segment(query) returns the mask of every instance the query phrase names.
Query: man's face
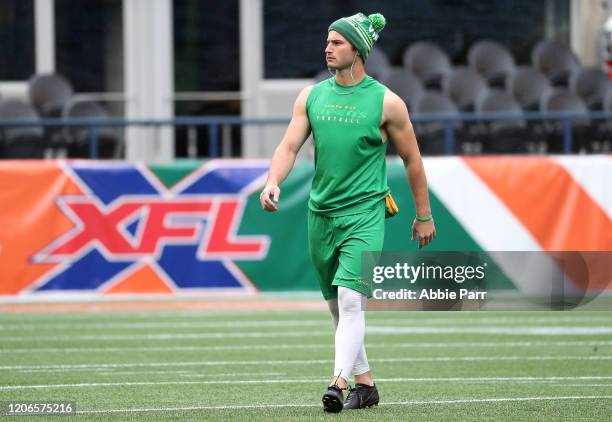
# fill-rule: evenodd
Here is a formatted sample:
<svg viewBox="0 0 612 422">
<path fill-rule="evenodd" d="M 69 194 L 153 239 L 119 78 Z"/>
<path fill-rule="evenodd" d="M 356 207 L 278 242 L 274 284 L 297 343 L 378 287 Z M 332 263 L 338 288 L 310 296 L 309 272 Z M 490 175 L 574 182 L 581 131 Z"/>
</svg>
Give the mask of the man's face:
<svg viewBox="0 0 612 422">
<path fill-rule="evenodd" d="M 325 50 L 327 67 L 331 69 L 342 70 L 350 67 L 357 53 L 353 48 L 349 41 L 339 33 L 333 30 L 328 32 L 327 42 L 327 46 Z"/>
</svg>

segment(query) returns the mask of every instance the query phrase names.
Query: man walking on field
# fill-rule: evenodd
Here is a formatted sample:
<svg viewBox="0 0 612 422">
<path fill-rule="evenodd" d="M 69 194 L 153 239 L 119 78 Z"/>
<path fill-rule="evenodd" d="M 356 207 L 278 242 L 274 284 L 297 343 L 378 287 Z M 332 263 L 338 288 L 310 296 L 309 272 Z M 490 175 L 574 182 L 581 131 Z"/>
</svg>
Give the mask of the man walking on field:
<svg viewBox="0 0 612 422">
<path fill-rule="evenodd" d="M 371 374 L 364 345 L 366 300 L 371 297 L 372 285 L 361 278 L 361 252 L 366 251 L 379 251 L 383 248 L 385 214 L 397 211 L 388 192 L 385 155 L 388 140 L 392 141 L 403 161 L 416 206 L 416 215 L 412 225 L 412 240 L 418 239 L 420 248 L 432 241 L 436 234 L 430 208 L 426 177 L 415 136 L 405 103 L 394 93 L 365 73 L 364 64 L 373 45 L 385 25 L 385 18 L 378 13 L 369 16 L 360 13 L 335 21 L 329 26 L 325 53 L 328 67 L 336 76 L 301 90 L 294 105 L 292 119 L 282 140 L 273 155 L 266 184 L 260 196 L 261 205 L 267 211 L 276 211 L 279 203 L 281 185 L 293 167 L 297 153 L 312 130 L 315 147 L 315 171 L 310 194 L 308 224 L 310 254 L 321 289 L 332 314 L 335 330 L 335 367 L 331 382 L 322 399 L 324 410 L 330 412 L 368 407 L 379 403 L 379 395 Z M 357 387 L 351 388 L 345 402 L 343 394 L 352 373 Z"/>
</svg>

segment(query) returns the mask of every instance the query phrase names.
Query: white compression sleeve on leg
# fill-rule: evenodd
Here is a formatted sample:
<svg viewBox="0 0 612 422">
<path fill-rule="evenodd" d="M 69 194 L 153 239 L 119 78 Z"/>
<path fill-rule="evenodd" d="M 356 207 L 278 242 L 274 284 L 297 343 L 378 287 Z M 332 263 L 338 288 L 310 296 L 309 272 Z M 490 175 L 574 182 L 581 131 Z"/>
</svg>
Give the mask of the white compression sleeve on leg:
<svg viewBox="0 0 612 422">
<path fill-rule="evenodd" d="M 369 371 L 370 369 L 365 348 L 363 344 L 358 354 L 353 367 L 352 372 L 353 375 L 360 375 Z M 338 299 L 334 298 L 326 301 L 328 305 L 332 318 L 333 329 L 334 333 L 336 332 L 338 325 L 339 318 Z"/>
<path fill-rule="evenodd" d="M 365 349 L 365 344 L 362 344 L 361 348 L 354 363 L 352 371 L 352 375 L 360 375 L 370 371 L 369 362 L 368 364 L 367 355 Z"/>
<path fill-rule="evenodd" d="M 356 359 L 363 345 L 365 333 L 365 306 L 366 296 L 351 289 L 340 286 L 338 286 L 338 295 L 339 321 L 335 337 L 335 363 L 334 376 L 341 375 L 347 382 L 353 369 Z"/>
</svg>

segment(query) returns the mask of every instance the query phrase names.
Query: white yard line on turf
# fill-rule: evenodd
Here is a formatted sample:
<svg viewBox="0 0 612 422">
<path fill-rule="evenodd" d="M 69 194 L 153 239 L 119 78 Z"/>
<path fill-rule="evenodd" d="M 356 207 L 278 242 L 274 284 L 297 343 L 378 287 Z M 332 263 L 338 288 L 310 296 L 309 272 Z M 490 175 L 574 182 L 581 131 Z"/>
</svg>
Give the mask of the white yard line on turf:
<svg viewBox="0 0 612 422">
<path fill-rule="evenodd" d="M 566 387 L 612 387 L 612 383 L 607 383 L 609 384 L 551 384 L 551 386 L 556 386 L 565 388 Z"/>
<path fill-rule="evenodd" d="M 121 363 L 70 364 L 34 365 L 0 365 L 0 370 L 6 371 L 15 370 L 56 370 L 60 372 L 66 372 L 76 370 L 110 368 L 126 368 L 175 367 L 208 366 L 277 365 L 327 364 L 334 361 L 330 359 L 298 359 L 294 360 L 217 360 L 193 361 L 147 362 Z M 556 356 L 451 356 L 417 357 L 377 358 L 368 359 L 372 362 L 383 363 L 420 362 L 457 362 L 480 361 L 569 361 L 607 361 L 612 360 L 612 355 L 603 355 L 597 356 L 585 355 Z"/>
<path fill-rule="evenodd" d="M 179 375 L 182 377 L 197 378 L 226 377 L 251 376 L 286 376 L 286 372 L 245 372 L 229 373 L 225 372 L 204 374 L 191 371 L 161 370 L 156 371 L 111 371 L 97 372 L 96 375 L 106 375 L 110 376 L 121 375 L 135 375 L 166 374 Z"/>
<path fill-rule="evenodd" d="M 63 321 L 53 322 L 46 320 L 40 323 L 13 322 L 0 324 L 0 331 L 18 331 L 74 329 L 141 329 L 150 328 L 154 329 L 165 328 L 218 328 L 227 327 L 231 328 L 248 327 L 273 327 L 296 326 L 322 326 L 331 324 L 331 319 L 275 319 L 277 320 L 199 321 L 164 321 L 144 322 L 124 321 L 102 322 L 95 321 L 85 322 L 67 322 Z M 612 317 L 555 317 L 551 316 L 530 318 L 521 317 L 513 318 L 485 317 L 476 319 L 458 318 L 449 319 L 445 318 L 423 319 L 419 318 L 411 319 L 383 319 L 373 318 L 369 321 L 375 324 L 391 324 L 395 326 L 406 324 L 417 326 L 432 325 L 452 325 L 475 324 L 479 326 L 498 326 L 494 324 L 523 324 L 550 323 L 554 324 L 565 323 L 588 323 L 605 322 L 612 323 Z"/>
<path fill-rule="evenodd" d="M 569 326 L 547 327 L 436 327 L 395 327 L 369 326 L 365 332 L 371 335 L 392 335 L 417 334 L 465 334 L 488 335 L 523 335 L 546 336 L 597 335 L 612 335 L 612 326 L 583 326 L 577 327 Z M 91 335 L 16 336 L 6 337 L 0 337 L 0 342 L 81 341 L 150 340 L 201 339 L 246 338 L 267 338 L 332 336 L 332 329 L 323 331 L 303 331 L 277 332 L 258 332 L 184 333 L 127 334 Z"/>
<path fill-rule="evenodd" d="M 3 320 L 22 322 L 25 320 L 32 321 L 43 321 L 48 322 L 50 315 L 54 318 L 64 321 L 74 321 L 81 322 L 85 320 L 109 319 L 116 320 L 127 319 L 125 320 L 144 319 L 173 318 L 221 318 L 221 320 L 243 317 L 249 318 L 254 315 L 263 315 L 261 314 L 283 316 L 289 314 L 294 315 L 298 312 L 310 315 L 315 315 L 322 311 L 302 310 L 293 311 L 252 309 L 234 310 L 219 309 L 187 310 L 178 310 L 172 311 L 168 310 L 150 311 L 109 311 L 101 310 L 88 311 L 69 313 L 58 313 L 54 312 L 46 313 L 35 313 L 7 314 L 2 316 Z M 4 302 L 0 297 L 0 304 Z"/>
<path fill-rule="evenodd" d="M 76 370 L 110 368 L 124 368 L 177 367 L 202 366 L 282 365 L 328 364 L 334 361 L 330 359 L 299 359 L 295 360 L 220 360 L 152 362 L 117 363 L 75 364 L 31 365 L 0 365 L 0 370 L 6 371 L 15 370 L 56 370 L 60 372 L 66 372 Z M 370 359 L 371 362 L 389 363 L 412 362 L 457 362 L 480 361 L 570 361 L 607 361 L 612 360 L 612 355 L 603 355 L 597 356 L 585 355 L 556 356 L 451 356 L 417 357 L 377 358 Z"/>
<path fill-rule="evenodd" d="M 322 406 L 319 404 L 263 404 L 259 405 L 230 405 L 208 406 L 197 406 L 166 408 L 103 409 L 80 410 L 76 412 L 77 414 L 132 413 L 157 412 L 193 411 L 202 410 L 237 410 L 285 408 L 316 408 Z M 379 406 L 396 406 L 427 405 L 436 404 L 440 405 L 447 404 L 492 403 L 503 402 L 538 401 L 590 400 L 612 399 L 612 396 L 596 395 L 594 396 L 568 396 L 534 397 L 511 397 L 472 399 L 436 400 L 410 401 L 382 402 Z"/>
<path fill-rule="evenodd" d="M 220 376 L 225 377 L 250 376 L 261 376 L 263 375 L 281 377 L 287 377 L 287 372 L 248 372 L 226 373 L 212 373 L 206 374 L 190 372 L 182 376 L 187 377 L 201 378 L 208 377 L 216 377 Z M 140 372 L 134 371 L 133 374 L 137 374 Z M 172 371 L 168 371 L 169 374 Z"/>
<path fill-rule="evenodd" d="M 294 327 L 331 326 L 331 319 L 327 320 L 286 320 L 278 319 L 259 321 L 255 320 L 247 321 L 209 321 L 205 322 L 189 321 L 163 322 L 129 322 L 85 323 L 65 323 L 55 324 L 51 323 L 41 324 L 12 324 L 0 325 L 0 331 L 8 331 L 61 330 L 75 330 L 108 329 L 113 330 L 122 329 L 154 329 L 169 328 L 173 329 L 184 328 L 237 328 L 260 327 Z"/>
<path fill-rule="evenodd" d="M 305 320 L 324 319 L 328 314 L 327 309 L 313 310 L 274 310 L 258 309 L 252 310 L 247 309 L 243 310 L 213 310 L 161 311 L 93 312 L 71 313 L 53 313 L 53 316 L 64 321 L 103 320 L 121 320 L 132 321 L 136 318 L 157 320 L 166 318 L 183 319 L 203 318 L 201 319 L 218 318 L 220 322 L 244 317 L 248 320 L 254 315 L 270 319 L 287 316 L 303 315 Z M 388 312 L 369 310 L 368 314 L 372 319 L 394 321 L 396 315 L 405 315 L 406 320 L 438 321 L 443 320 L 481 321 L 485 313 L 485 320 L 498 321 L 531 320 L 586 319 L 603 319 L 610 320 L 612 317 L 606 311 L 553 311 L 549 312 L 535 311 L 523 311 L 519 312 L 503 311 L 464 311 L 459 313 L 447 312 L 440 312 L 433 314 L 429 314 L 418 311 L 395 311 L 392 318 L 387 317 Z M 22 318 L 9 313 L 1 317 L 8 320 L 13 319 L 18 323 L 27 320 L 49 322 L 49 313 L 25 313 Z"/>
<path fill-rule="evenodd" d="M 368 326 L 367 331 L 368 334 L 388 334 L 392 335 L 405 334 L 474 334 L 481 335 L 485 334 L 492 335 L 534 335 L 538 336 L 543 335 L 558 336 L 581 335 L 607 335 L 612 334 L 612 326 L 553 326 L 555 327 L 545 326 L 538 327 L 532 326 L 508 327 L 405 327 L 383 326 Z"/>
<path fill-rule="evenodd" d="M 291 379 L 238 380 L 217 380 L 195 381 L 144 381 L 122 382 L 83 383 L 65 384 L 18 385 L 0 386 L 0 391 L 55 389 L 96 388 L 105 387 L 122 387 L 145 386 L 176 385 L 254 385 L 277 384 L 310 383 L 325 383 L 329 380 L 326 378 L 293 378 Z M 548 383 L 552 381 L 568 380 L 572 381 L 585 380 L 607 380 L 612 379 L 612 376 L 590 376 L 556 377 L 469 377 L 425 378 L 377 378 L 378 382 L 396 383 L 411 382 L 480 382 L 484 383 L 499 382 L 517 383 L 534 382 L 541 382 Z"/>
<path fill-rule="evenodd" d="M 167 333 L 145 334 L 128 334 L 106 335 L 84 335 L 46 336 L 0 337 L 0 342 L 59 341 L 92 341 L 97 340 L 104 341 L 127 340 L 161 340 L 194 339 L 255 338 L 268 338 L 327 336 L 332 337 L 332 329 L 324 331 L 258 332 L 232 332 L 210 333 L 205 332 L 187 333 Z"/>
<path fill-rule="evenodd" d="M 0 349 L 0 354 L 25 353 L 80 353 L 89 352 L 93 353 L 132 352 L 186 351 L 214 351 L 237 350 L 268 350 L 289 349 L 293 350 L 308 349 L 333 349 L 333 343 L 309 344 L 296 343 L 292 344 L 272 344 L 261 345 L 213 345 L 191 346 L 143 346 L 133 347 L 129 346 L 123 347 L 77 347 L 55 348 L 18 348 L 12 349 L 8 348 Z M 572 346 L 584 348 L 602 347 L 612 345 L 612 341 L 598 341 L 511 341 L 489 342 L 436 342 L 414 343 L 367 343 L 366 348 L 371 349 L 396 349 L 407 348 L 411 349 L 446 348 L 477 348 L 534 347 L 545 346 L 549 347 L 564 346 Z"/>
<path fill-rule="evenodd" d="M 81 321 L 85 319 L 100 319 L 133 320 L 134 318 L 145 319 L 149 318 L 153 319 L 168 318 L 183 319 L 196 318 L 217 318 L 221 320 L 235 319 L 242 317 L 249 319 L 254 315 L 272 318 L 279 316 L 289 316 L 294 319 L 296 315 L 304 316 L 305 319 L 316 319 L 321 315 L 328 315 L 327 308 L 317 309 L 235 309 L 210 309 L 170 310 L 143 310 L 106 312 L 102 311 L 89 311 L 73 313 L 25 313 L 22 318 L 9 314 L 5 315 L 6 319 L 13 318 L 21 323 L 25 318 L 35 320 L 47 320 L 49 314 L 67 320 Z M 606 318 L 610 319 L 610 315 L 604 311 L 592 311 L 579 309 L 575 311 L 571 310 L 543 312 L 540 310 L 515 312 L 511 311 L 487 311 L 488 318 L 495 319 L 518 319 L 547 318 L 551 319 L 576 317 L 581 318 Z M 420 311 L 395 311 L 391 313 L 384 311 L 367 310 L 373 318 L 390 319 L 388 315 L 393 316 L 406 314 L 419 315 L 424 319 L 432 320 L 461 318 L 467 320 L 475 320 L 481 318 L 483 312 L 479 311 L 445 312 L 439 312 L 427 314 Z M 258 302 L 257 298 L 254 302 Z"/>
</svg>

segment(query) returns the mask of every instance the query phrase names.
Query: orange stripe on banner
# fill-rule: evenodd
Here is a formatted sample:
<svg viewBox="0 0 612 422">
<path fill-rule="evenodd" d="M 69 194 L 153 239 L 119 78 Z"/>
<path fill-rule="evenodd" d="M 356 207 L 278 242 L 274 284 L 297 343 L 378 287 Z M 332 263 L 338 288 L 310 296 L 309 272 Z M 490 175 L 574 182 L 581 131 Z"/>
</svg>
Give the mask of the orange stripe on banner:
<svg viewBox="0 0 612 422">
<path fill-rule="evenodd" d="M 545 157 L 467 157 L 463 160 L 495 193 L 508 208 L 521 222 L 543 248 L 548 251 L 612 251 L 612 222 L 607 215 L 561 165 Z M 610 280 L 600 280 L 595 287 L 589 284 L 589 288 L 612 288 Z M 503 227 L 500 232 L 491 235 L 503 237 Z"/>
<path fill-rule="evenodd" d="M 12 160 L 2 162 L 0 166 L 0 295 L 9 295 L 16 294 L 57 265 L 55 264 L 34 264 L 31 260 L 33 255 L 72 227 L 70 220 L 59 210 L 54 201 L 57 196 L 81 194 L 80 190 L 64 173 L 56 161 Z"/>
<path fill-rule="evenodd" d="M 522 223 L 545 250 L 554 251 L 612 251 L 612 222 L 605 213 L 561 165 L 549 159 L 541 157 L 474 157 L 463 159 L 467 164 L 496 194 L 501 200 Z M 503 231 L 495 235 L 503 236 Z"/>
<path fill-rule="evenodd" d="M 147 264 L 136 271 L 106 291 L 107 294 L 120 294 L 143 293 L 153 293 L 157 294 L 164 293 L 172 293 L 172 291 L 164 281 L 160 279 L 156 272 Z"/>
</svg>

